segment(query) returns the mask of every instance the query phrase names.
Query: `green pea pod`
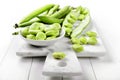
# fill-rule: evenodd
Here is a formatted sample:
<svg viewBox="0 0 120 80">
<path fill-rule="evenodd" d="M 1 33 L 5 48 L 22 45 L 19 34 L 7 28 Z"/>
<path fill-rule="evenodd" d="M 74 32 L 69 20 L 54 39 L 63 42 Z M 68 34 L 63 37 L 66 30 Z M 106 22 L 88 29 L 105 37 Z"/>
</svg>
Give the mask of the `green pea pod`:
<svg viewBox="0 0 120 80">
<path fill-rule="evenodd" d="M 35 22 L 41 22 L 39 21 L 41 20 L 37 19 L 32 21 L 22 23 L 20 24 L 16 24 L 12 27 L 18 28 L 21 27 L 25 27 L 30 25 L 34 23 Z"/>
<path fill-rule="evenodd" d="M 73 24 L 76 20 L 77 22 L 77 19 L 79 15 L 80 12 L 79 11 L 75 11 L 71 10 L 73 11 L 69 12 L 69 14 L 65 17 L 62 27 L 66 27 L 63 25 L 69 24 L 67 23 Z M 74 15 L 74 19 L 73 17 Z M 71 17 L 71 15 L 72 15 L 72 16 Z"/>
<path fill-rule="evenodd" d="M 69 14 L 65 18 L 63 23 L 62 26 L 65 30 L 66 31 L 66 36 L 70 36 L 71 33 L 72 31 L 73 24 L 77 21 L 77 19 L 80 13 L 80 11 L 77 10 L 72 10 L 71 12 L 69 12 Z M 65 28 L 64 27 L 65 27 Z"/>
<path fill-rule="evenodd" d="M 28 21 L 32 19 L 42 13 L 50 9 L 55 5 L 53 4 L 50 4 L 46 5 L 42 7 L 35 10 L 29 14 L 20 21 L 20 23 L 23 23 Z"/>
<path fill-rule="evenodd" d="M 74 29 L 71 35 L 71 37 L 76 37 L 80 35 L 87 27 L 90 22 L 90 14 L 87 14 L 85 19 L 81 22 L 79 26 Z"/>
<path fill-rule="evenodd" d="M 49 16 L 52 15 L 56 10 L 57 12 L 57 10 L 59 7 L 59 5 L 55 5 L 54 7 L 50 9 L 47 15 Z"/>
<path fill-rule="evenodd" d="M 45 16 L 37 16 L 41 21 L 41 22 L 49 24 L 58 23 L 62 23 L 63 19 L 58 19 L 53 17 Z"/>
<path fill-rule="evenodd" d="M 65 6 L 65 7 L 61 9 L 57 12 L 51 15 L 51 17 L 60 18 L 61 18 L 70 12 L 70 6 Z"/>
<path fill-rule="evenodd" d="M 48 14 L 48 10 L 40 14 L 40 16 L 46 16 Z"/>
</svg>

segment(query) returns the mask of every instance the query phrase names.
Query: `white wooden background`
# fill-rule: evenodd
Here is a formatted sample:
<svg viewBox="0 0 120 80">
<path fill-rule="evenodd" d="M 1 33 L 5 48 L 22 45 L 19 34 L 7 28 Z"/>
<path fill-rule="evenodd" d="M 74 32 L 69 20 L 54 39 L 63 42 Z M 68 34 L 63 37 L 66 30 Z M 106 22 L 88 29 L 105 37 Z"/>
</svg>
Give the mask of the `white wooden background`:
<svg viewBox="0 0 120 80">
<path fill-rule="evenodd" d="M 0 0 L 0 80 L 46 80 L 50 80 L 50 78 L 48 77 L 41 76 L 41 70 L 42 70 L 45 59 L 45 57 L 39 58 L 21 58 L 17 56 L 16 55 L 15 53 L 18 48 L 17 44 L 21 44 L 18 42 L 14 42 L 16 41 L 16 37 L 14 37 L 10 34 L 14 31 L 12 27 L 14 23 L 18 22 L 20 19 L 31 11 L 45 4 L 50 3 L 56 3 L 62 5 L 69 5 L 76 6 L 80 5 L 85 6 L 89 8 L 91 12 L 91 15 L 93 19 L 97 25 L 97 27 L 105 45 L 107 50 L 107 52 L 105 56 L 100 58 L 79 58 L 80 63 L 81 63 L 84 74 L 85 75 L 83 75 L 79 77 L 67 78 L 63 78 L 63 80 L 120 80 L 120 32 L 120 4 L 119 6 L 120 1 L 118 0 L 58 0 L 60 1 L 56 0 Z M 51 80 L 61 80 L 61 78 L 51 78 Z"/>
</svg>

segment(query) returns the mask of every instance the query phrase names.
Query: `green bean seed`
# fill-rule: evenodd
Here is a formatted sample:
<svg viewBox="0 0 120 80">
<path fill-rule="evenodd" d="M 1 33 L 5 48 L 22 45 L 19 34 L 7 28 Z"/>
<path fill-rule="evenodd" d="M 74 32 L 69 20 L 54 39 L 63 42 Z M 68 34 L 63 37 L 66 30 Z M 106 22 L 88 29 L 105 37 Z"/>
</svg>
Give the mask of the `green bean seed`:
<svg viewBox="0 0 120 80">
<path fill-rule="evenodd" d="M 40 23 L 36 22 L 32 24 L 29 28 L 29 30 L 40 30 Z"/>
<path fill-rule="evenodd" d="M 46 32 L 46 36 L 50 36 L 48 37 L 53 36 L 55 37 L 59 35 L 59 30 L 50 30 Z"/>
<path fill-rule="evenodd" d="M 72 46 L 73 50 L 76 52 L 81 52 L 85 49 L 84 48 L 82 45 L 78 44 L 75 44 L 73 45 Z"/>
<path fill-rule="evenodd" d="M 75 20 L 77 20 L 77 18 L 74 14 L 70 14 L 70 17 Z"/>
<path fill-rule="evenodd" d="M 29 30 L 29 33 L 35 35 L 42 30 Z"/>
<path fill-rule="evenodd" d="M 77 38 L 71 38 L 72 45 L 73 44 L 80 44 L 80 40 Z"/>
<path fill-rule="evenodd" d="M 80 12 L 80 11 L 82 7 L 83 6 L 79 6 L 75 8 L 76 10 Z"/>
<path fill-rule="evenodd" d="M 38 23 L 40 24 L 39 27 L 41 31 L 44 31 L 46 27 L 46 25 L 42 23 Z"/>
<path fill-rule="evenodd" d="M 78 18 L 78 20 L 82 21 L 83 20 L 85 19 L 85 15 L 81 14 L 80 15 Z"/>
<path fill-rule="evenodd" d="M 80 44 L 87 44 L 87 39 L 84 37 L 80 37 L 79 41 L 80 39 Z"/>
<path fill-rule="evenodd" d="M 46 40 L 52 40 L 56 38 L 57 37 L 53 36 L 51 37 L 47 37 Z"/>
<path fill-rule="evenodd" d="M 80 13 L 81 14 L 82 14 L 84 10 L 85 9 L 81 6 L 79 7 Z"/>
<path fill-rule="evenodd" d="M 89 13 L 89 10 L 86 8 L 83 9 L 85 10 L 81 13 L 85 15 Z"/>
<path fill-rule="evenodd" d="M 76 20 L 73 19 L 69 17 L 68 19 L 67 19 L 69 23 L 74 24 Z"/>
<path fill-rule="evenodd" d="M 72 28 L 74 26 L 70 23 L 67 23 L 63 25 L 67 28 Z"/>
<path fill-rule="evenodd" d="M 45 40 L 46 38 L 46 34 L 42 32 L 38 32 L 36 36 L 36 40 Z"/>
<path fill-rule="evenodd" d="M 50 25 L 45 28 L 45 32 L 49 31 L 50 30 L 56 30 L 54 31 L 59 30 L 61 29 L 61 27 L 59 23 L 55 23 L 51 25 Z"/>
<path fill-rule="evenodd" d="M 35 40 L 35 36 L 31 34 L 30 34 L 25 37 L 28 39 L 30 39 Z"/>
<path fill-rule="evenodd" d="M 56 59 L 60 59 L 60 60 L 65 58 L 66 54 L 62 52 L 55 52 L 51 55 Z"/>
<path fill-rule="evenodd" d="M 72 32 L 72 28 L 68 28 L 64 27 L 65 32 L 66 32 L 65 36 L 69 36 L 71 33 Z"/>
<path fill-rule="evenodd" d="M 61 29 L 61 25 L 59 23 L 55 23 L 50 26 L 54 26 L 52 27 L 57 30 L 57 29 L 60 30 Z"/>
<path fill-rule="evenodd" d="M 88 31 L 87 33 L 86 31 L 87 36 L 92 37 L 96 37 L 97 35 L 97 33 L 92 31 Z"/>
<path fill-rule="evenodd" d="M 22 36 L 27 37 L 25 36 L 29 34 L 29 29 L 30 28 L 26 27 L 22 29 L 21 32 Z"/>
<path fill-rule="evenodd" d="M 91 37 L 89 38 L 87 43 L 93 45 L 97 44 L 98 41 L 97 40 L 95 37 Z"/>
</svg>

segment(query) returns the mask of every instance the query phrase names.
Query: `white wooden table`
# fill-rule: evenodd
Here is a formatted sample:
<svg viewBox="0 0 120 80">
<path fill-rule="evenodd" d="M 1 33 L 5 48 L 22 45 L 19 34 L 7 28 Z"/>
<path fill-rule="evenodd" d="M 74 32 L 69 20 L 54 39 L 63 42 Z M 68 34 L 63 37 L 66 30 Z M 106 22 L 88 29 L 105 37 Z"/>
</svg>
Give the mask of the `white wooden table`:
<svg viewBox="0 0 120 80">
<path fill-rule="evenodd" d="M 120 48 L 120 23 L 120 13 L 119 6 L 120 8 L 119 1 L 119 0 L 71 0 L 23 0 L 6 0 L 2 1 L 2 0 L 0 2 L 0 36 L 1 34 L 0 41 L 0 80 L 120 80 L 120 52 L 119 54 Z M 96 23 L 97 27 L 105 45 L 107 50 L 107 52 L 105 56 L 100 58 L 79 58 L 83 71 L 83 75 L 79 77 L 67 78 L 53 78 L 45 77 L 41 76 L 41 71 L 43 67 L 45 59 L 45 57 L 31 58 L 23 58 L 16 56 L 15 52 L 17 51 L 17 47 L 19 46 L 15 45 L 20 43 L 14 43 L 14 40 L 17 38 L 10 35 L 13 31 L 12 25 L 20 20 L 21 18 L 34 9 L 38 8 L 38 7 L 43 5 L 47 3 L 58 3 L 61 5 L 66 5 L 66 4 L 75 6 L 80 5 L 82 5 L 87 7 L 90 9 L 92 18 L 93 18 Z"/>
</svg>

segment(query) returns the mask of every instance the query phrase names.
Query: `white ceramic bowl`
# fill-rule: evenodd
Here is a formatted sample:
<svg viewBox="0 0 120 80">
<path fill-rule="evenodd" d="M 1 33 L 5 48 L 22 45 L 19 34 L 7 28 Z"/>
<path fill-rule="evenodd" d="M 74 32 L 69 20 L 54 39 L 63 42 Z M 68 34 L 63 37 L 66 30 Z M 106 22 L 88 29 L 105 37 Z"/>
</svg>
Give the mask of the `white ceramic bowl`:
<svg viewBox="0 0 120 80">
<path fill-rule="evenodd" d="M 52 45 L 58 41 L 59 41 L 63 38 L 65 34 L 65 30 L 63 28 L 60 33 L 60 36 L 54 39 L 50 40 L 34 40 L 28 39 L 24 37 L 20 34 L 20 37 L 29 44 L 36 46 L 48 46 Z"/>
</svg>

